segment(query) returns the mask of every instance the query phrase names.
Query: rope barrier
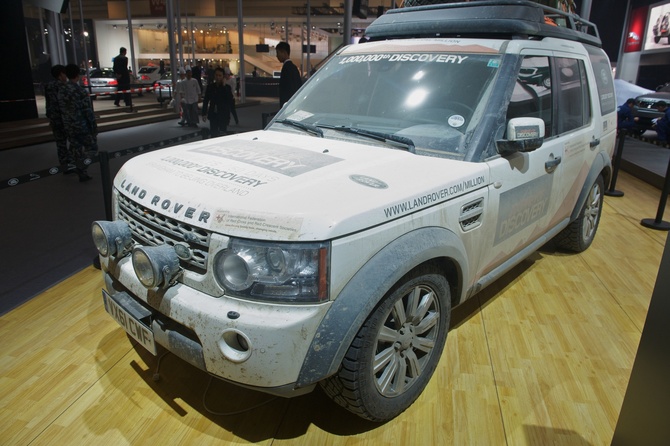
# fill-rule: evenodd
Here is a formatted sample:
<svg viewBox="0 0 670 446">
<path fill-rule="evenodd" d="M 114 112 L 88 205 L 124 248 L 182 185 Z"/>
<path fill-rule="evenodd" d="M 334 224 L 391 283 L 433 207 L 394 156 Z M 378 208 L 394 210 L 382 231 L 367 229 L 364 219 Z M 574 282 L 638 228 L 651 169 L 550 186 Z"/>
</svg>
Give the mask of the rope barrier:
<svg viewBox="0 0 670 446">
<path fill-rule="evenodd" d="M 26 98 L 24 99 L 16 99 L 4 100 L 0 100 L 0 103 L 6 103 L 25 102 L 33 102 L 37 100 L 34 98 Z"/>
<path fill-rule="evenodd" d="M 104 152 L 107 157 L 114 158 L 119 158 L 133 154 L 154 150 L 200 136 L 205 137 L 209 134 L 208 129 L 203 129 L 198 131 L 172 138 L 156 142 L 119 150 L 108 152 Z M 0 182 L 0 190 L 13 187 L 46 178 L 52 177 L 63 171 L 62 166 L 55 166 L 20 175 L 18 175 Z M 82 163 L 87 167 L 95 163 L 100 161 L 100 154 L 95 154 L 85 158 Z"/>
<path fill-rule="evenodd" d="M 120 94 L 131 93 L 148 92 L 156 90 L 166 90 L 170 91 L 172 90 L 171 86 L 166 86 L 159 85 L 155 86 L 137 88 L 133 88 L 125 90 L 121 90 L 110 92 L 106 92 L 93 94 L 93 93 L 89 94 L 90 97 L 115 95 L 118 93 Z M 83 88 L 88 89 L 88 86 Z M 91 88 L 96 88 L 92 86 Z"/>
</svg>

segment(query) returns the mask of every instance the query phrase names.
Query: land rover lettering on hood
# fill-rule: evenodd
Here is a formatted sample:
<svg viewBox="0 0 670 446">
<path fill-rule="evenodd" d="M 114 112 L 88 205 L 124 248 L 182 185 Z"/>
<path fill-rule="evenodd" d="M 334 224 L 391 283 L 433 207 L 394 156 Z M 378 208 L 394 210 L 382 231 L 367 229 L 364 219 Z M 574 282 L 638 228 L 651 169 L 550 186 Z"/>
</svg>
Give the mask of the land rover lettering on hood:
<svg viewBox="0 0 670 446">
<path fill-rule="evenodd" d="M 420 396 L 438 364 L 447 337 L 451 311 L 552 239 L 559 248 L 579 253 L 591 245 L 599 225 L 605 185 L 610 179 L 616 120 L 611 70 L 594 26 L 574 15 L 524 1 L 458 3 L 393 9 L 369 26 L 361 43 L 340 48 L 281 109 L 264 130 L 215 138 L 142 154 L 125 163 L 114 180 L 112 220 L 92 223 L 92 238 L 98 250 L 105 283 L 102 295 L 106 310 L 141 346 L 157 356 L 167 351 L 220 379 L 283 397 L 302 395 L 318 385 L 337 403 L 366 419 L 382 422 L 397 416 Z"/>
</svg>

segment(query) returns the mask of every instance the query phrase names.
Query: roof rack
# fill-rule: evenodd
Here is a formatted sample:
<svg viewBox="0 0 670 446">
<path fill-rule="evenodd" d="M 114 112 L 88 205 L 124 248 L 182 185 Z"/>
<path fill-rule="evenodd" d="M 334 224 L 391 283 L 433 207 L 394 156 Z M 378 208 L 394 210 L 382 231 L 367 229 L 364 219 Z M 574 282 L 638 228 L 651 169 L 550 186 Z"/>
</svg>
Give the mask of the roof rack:
<svg viewBox="0 0 670 446">
<path fill-rule="evenodd" d="M 495 1 L 479 1 L 452 3 L 391 9 L 368 26 L 364 36 L 365 41 L 372 41 L 399 38 L 442 37 L 495 37 L 508 36 L 512 38 L 535 38 L 554 37 L 587 43 L 598 47 L 602 46 L 596 25 L 574 14 L 534 2 L 523 0 L 499 0 Z"/>
</svg>

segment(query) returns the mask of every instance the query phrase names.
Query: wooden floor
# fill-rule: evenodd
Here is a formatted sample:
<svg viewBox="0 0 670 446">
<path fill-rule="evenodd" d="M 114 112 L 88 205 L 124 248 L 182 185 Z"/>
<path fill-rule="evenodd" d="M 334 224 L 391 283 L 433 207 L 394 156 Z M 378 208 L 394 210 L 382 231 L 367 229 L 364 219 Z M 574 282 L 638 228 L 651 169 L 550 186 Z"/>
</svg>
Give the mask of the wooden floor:
<svg viewBox="0 0 670 446">
<path fill-rule="evenodd" d="M 210 380 L 207 375 L 169 354 L 160 363 L 160 381 L 153 380 L 157 359 L 131 344 L 122 329 L 104 311 L 100 293 L 102 274 L 90 266 L 0 319 L 0 445 L 170 445 L 185 444 L 350 445 L 610 445 L 644 323 L 667 233 L 641 227 L 639 219 L 655 216 L 661 191 L 621 172 L 616 188 L 626 192 L 623 198 L 606 197 L 600 230 L 592 247 L 581 255 L 568 255 L 545 247 L 454 313 L 456 325 L 451 329 L 440 365 L 426 391 L 405 413 L 383 425 L 365 422 L 334 405 L 321 391 L 291 400 L 276 398 Z M 233 415 L 216 415 L 222 412 L 244 412 Z"/>
</svg>

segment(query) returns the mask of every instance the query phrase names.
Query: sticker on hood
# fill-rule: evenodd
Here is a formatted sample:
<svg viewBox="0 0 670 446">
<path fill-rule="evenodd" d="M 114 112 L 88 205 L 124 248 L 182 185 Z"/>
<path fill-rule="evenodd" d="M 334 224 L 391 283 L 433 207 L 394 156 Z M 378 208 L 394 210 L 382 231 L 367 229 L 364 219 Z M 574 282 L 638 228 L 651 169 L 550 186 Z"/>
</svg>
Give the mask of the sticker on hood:
<svg viewBox="0 0 670 446">
<path fill-rule="evenodd" d="M 257 141 L 250 141 L 239 139 L 235 139 L 202 147 L 191 149 L 191 151 L 233 160 L 262 168 L 291 177 L 294 177 L 343 160 L 341 158 L 288 146 Z"/>
</svg>

